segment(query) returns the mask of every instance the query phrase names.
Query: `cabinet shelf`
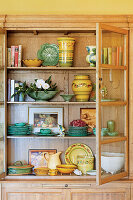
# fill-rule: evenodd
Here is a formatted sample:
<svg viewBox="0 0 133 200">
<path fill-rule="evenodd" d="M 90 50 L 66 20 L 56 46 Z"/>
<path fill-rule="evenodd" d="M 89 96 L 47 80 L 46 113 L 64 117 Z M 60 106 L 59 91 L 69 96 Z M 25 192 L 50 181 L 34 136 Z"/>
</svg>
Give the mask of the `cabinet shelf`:
<svg viewBox="0 0 133 200">
<path fill-rule="evenodd" d="M 79 104 L 85 105 L 83 104 L 87 105 L 91 105 L 95 106 L 96 104 L 96 102 L 7 102 L 7 104 L 28 104 L 43 105 L 81 105 Z"/>
<path fill-rule="evenodd" d="M 101 64 L 100 67 L 103 69 L 108 69 L 121 70 L 127 70 L 127 66 L 117 66 L 105 64 Z"/>
<path fill-rule="evenodd" d="M 46 67 L 42 66 L 40 67 L 7 67 L 8 70 L 96 70 L 96 67 L 64 67 L 52 66 L 48 66 Z"/>
<path fill-rule="evenodd" d="M 52 180 L 52 179 L 56 180 L 54 179 L 59 180 L 71 180 L 69 179 L 74 180 L 84 180 L 89 179 L 87 180 L 92 179 L 90 180 L 94 179 L 94 181 L 96 176 L 86 175 L 84 175 L 78 176 L 74 174 L 70 175 L 64 174 L 63 175 L 59 174 L 56 176 L 48 176 L 50 175 L 43 176 L 27 175 L 20 175 L 22 176 L 17 175 L 15 176 L 9 175 L 4 178 L 7 180 L 13 180 L 11 179 L 15 180 L 13 179 L 18 180 L 24 180 L 22 179 L 26 180 L 24 179 L 28 180 L 27 179 L 31 180 L 29 179 L 34 180 L 32 179 L 38 180 L 42 179 L 47 180 Z"/>
</svg>

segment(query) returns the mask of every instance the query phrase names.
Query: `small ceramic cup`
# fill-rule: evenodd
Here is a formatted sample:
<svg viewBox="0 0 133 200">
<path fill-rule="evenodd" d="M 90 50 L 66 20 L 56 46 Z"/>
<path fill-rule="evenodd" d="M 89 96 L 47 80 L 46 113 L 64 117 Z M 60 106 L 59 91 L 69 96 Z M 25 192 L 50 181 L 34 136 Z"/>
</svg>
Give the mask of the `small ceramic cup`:
<svg viewBox="0 0 133 200">
<path fill-rule="evenodd" d="M 56 176 L 58 172 L 58 169 L 49 169 L 48 175 L 52 176 Z"/>
<path fill-rule="evenodd" d="M 108 134 L 109 130 L 108 128 L 102 128 L 101 131 L 101 136 L 104 136 Z M 93 128 L 93 132 L 96 136 L 96 128 Z"/>
</svg>

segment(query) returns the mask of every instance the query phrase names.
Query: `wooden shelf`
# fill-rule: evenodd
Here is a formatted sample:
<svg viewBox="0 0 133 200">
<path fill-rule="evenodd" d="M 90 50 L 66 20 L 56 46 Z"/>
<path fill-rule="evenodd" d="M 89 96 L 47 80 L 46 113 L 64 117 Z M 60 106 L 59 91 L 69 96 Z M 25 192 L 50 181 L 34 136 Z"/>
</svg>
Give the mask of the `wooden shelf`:
<svg viewBox="0 0 133 200">
<path fill-rule="evenodd" d="M 106 102 L 101 102 L 100 105 L 103 106 L 123 106 L 127 104 L 127 101 L 104 101 Z"/>
<path fill-rule="evenodd" d="M 50 175 L 42 176 L 28 175 L 24 175 L 20 176 L 18 175 L 12 176 L 14 175 L 9 175 L 5 177 L 6 180 L 15 179 L 23 180 L 23 179 L 25 180 L 30 179 L 34 180 L 33 179 L 37 180 L 41 179 L 48 180 L 52 180 L 52 179 L 56 180 L 54 179 L 59 180 L 71 180 L 69 179 L 74 180 L 78 180 L 95 179 L 96 176 L 88 175 L 84 175 L 78 176 L 73 173 L 71 175 L 63 174 L 64 175 L 59 174 L 56 176 L 48 176 Z"/>
<path fill-rule="evenodd" d="M 108 69 L 121 70 L 127 70 L 127 66 L 117 66 L 105 64 L 101 64 L 100 67 L 103 69 Z"/>
<path fill-rule="evenodd" d="M 96 70 L 96 67 L 65 67 L 51 66 L 52 67 L 48 66 L 47 67 L 41 66 L 43 67 L 7 67 L 8 70 Z"/>
<path fill-rule="evenodd" d="M 97 138 L 93 135 L 83 137 L 78 137 L 64 136 L 66 137 L 52 136 L 53 137 L 44 136 L 30 135 L 23 135 L 19 136 L 21 135 L 16 136 L 14 135 L 15 136 L 10 135 L 12 136 L 7 136 L 8 139 L 17 139 L 24 138 L 22 139 L 27 138 L 39 138 L 43 139 L 41 138 L 50 139 L 59 139 L 57 140 L 62 139 L 80 139 L 81 141 L 81 138 L 84 139 L 93 139 Z"/>
<path fill-rule="evenodd" d="M 91 105 L 95 106 L 96 104 L 96 102 L 38 102 L 32 101 L 34 102 L 7 102 L 7 104 L 28 104 L 43 105 L 81 105 L 79 104 L 86 105 Z"/>
</svg>

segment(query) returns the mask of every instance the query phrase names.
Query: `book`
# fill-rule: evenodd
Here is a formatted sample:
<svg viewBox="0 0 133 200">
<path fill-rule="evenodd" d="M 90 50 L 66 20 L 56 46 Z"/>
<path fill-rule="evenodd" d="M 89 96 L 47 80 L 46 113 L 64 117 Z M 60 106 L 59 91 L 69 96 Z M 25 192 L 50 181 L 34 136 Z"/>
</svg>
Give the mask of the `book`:
<svg viewBox="0 0 133 200">
<path fill-rule="evenodd" d="M 114 47 L 112 49 L 112 65 L 116 65 L 116 55 L 117 49 L 118 48 Z"/>
<path fill-rule="evenodd" d="M 8 79 L 8 86 L 7 90 L 8 88 L 7 95 L 7 101 L 11 101 L 11 79 Z"/>
<path fill-rule="evenodd" d="M 7 63 L 8 67 L 11 67 L 11 48 L 7 48 Z"/>
<path fill-rule="evenodd" d="M 19 81 L 15 80 L 14 86 L 14 93 L 18 91 L 15 89 L 17 87 L 19 87 Z M 17 102 L 19 101 L 19 95 L 17 93 L 14 97 L 14 101 Z"/>
<path fill-rule="evenodd" d="M 108 57 L 107 48 L 103 48 L 103 64 L 108 64 Z"/>
<path fill-rule="evenodd" d="M 122 66 L 123 64 L 123 47 L 121 45 L 119 48 L 119 65 Z"/>
<path fill-rule="evenodd" d="M 14 67 L 15 65 L 15 46 L 11 46 L 11 67 Z"/>
<path fill-rule="evenodd" d="M 22 45 L 19 45 L 18 48 L 19 48 L 18 55 L 18 67 L 21 67 L 22 55 Z"/>
<path fill-rule="evenodd" d="M 17 67 L 18 67 L 18 55 L 19 47 L 17 46 L 15 46 L 15 59 L 14 64 L 15 62 L 14 66 Z"/>
<path fill-rule="evenodd" d="M 0 67 L 4 66 L 3 65 L 3 49 L 1 45 L 0 47 Z"/>
<path fill-rule="evenodd" d="M 116 65 L 119 66 L 119 53 L 120 49 L 117 45 L 116 52 Z"/>
<path fill-rule="evenodd" d="M 108 64 L 110 64 L 111 66 L 112 62 L 112 48 L 109 47 L 108 50 Z"/>
<path fill-rule="evenodd" d="M 11 97 L 14 93 L 15 83 L 15 80 L 11 80 Z M 11 102 L 14 102 L 14 97 L 12 97 L 11 100 Z"/>
</svg>

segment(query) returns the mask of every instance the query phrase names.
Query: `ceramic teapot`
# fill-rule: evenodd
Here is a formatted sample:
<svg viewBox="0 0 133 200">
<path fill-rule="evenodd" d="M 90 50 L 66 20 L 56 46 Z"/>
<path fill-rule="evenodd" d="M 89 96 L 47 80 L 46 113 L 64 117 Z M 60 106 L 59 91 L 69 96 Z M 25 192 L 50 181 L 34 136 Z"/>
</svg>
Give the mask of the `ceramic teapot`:
<svg viewBox="0 0 133 200">
<path fill-rule="evenodd" d="M 46 160 L 48 163 L 48 168 L 51 169 L 56 169 L 56 166 L 61 164 L 60 157 L 59 157 L 62 152 L 60 152 L 53 154 L 45 153 L 44 156 Z"/>
</svg>

